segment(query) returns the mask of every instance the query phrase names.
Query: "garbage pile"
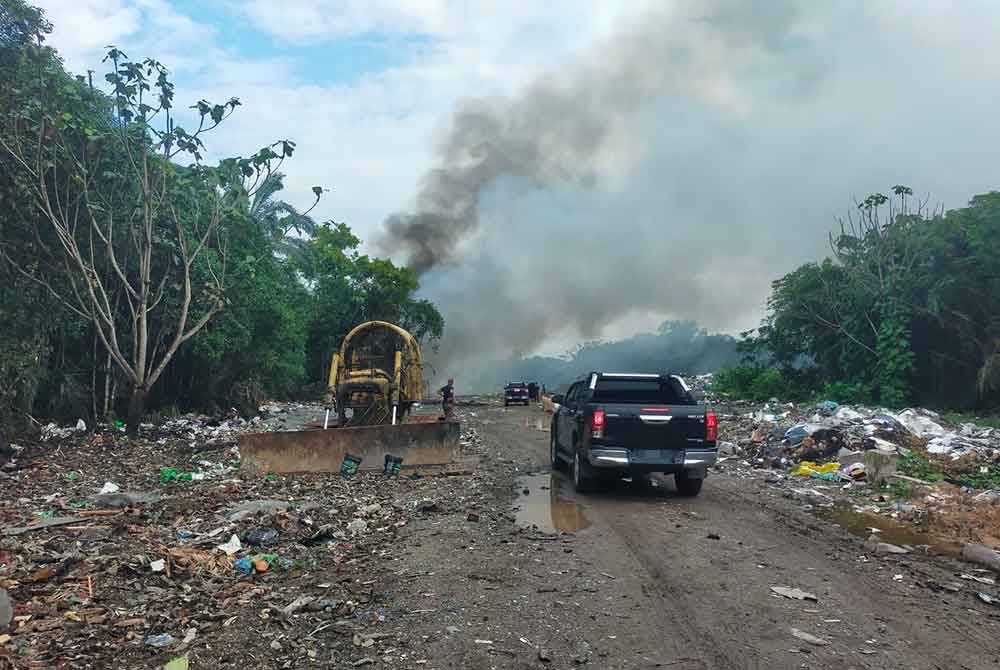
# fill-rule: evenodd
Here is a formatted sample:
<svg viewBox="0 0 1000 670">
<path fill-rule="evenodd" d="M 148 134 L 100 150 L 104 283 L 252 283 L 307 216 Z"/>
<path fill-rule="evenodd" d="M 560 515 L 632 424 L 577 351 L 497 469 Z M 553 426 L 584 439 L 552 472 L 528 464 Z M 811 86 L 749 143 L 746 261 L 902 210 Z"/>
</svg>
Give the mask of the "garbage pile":
<svg viewBox="0 0 1000 670">
<path fill-rule="evenodd" d="M 850 466 L 863 461 L 865 452 L 873 451 L 886 455 L 899 455 L 915 451 L 933 457 L 953 460 L 964 459 L 987 462 L 1000 460 L 1000 431 L 968 424 L 948 429 L 938 414 L 927 409 L 908 409 L 895 413 L 882 409 L 842 406 L 829 400 L 807 408 L 792 404 L 768 403 L 762 407 L 722 416 L 722 435 L 731 439 L 720 446 L 723 456 L 739 456 L 758 466 L 790 467 L 803 461 L 825 463 L 833 460 Z M 862 470 L 854 467 L 852 471 L 856 476 Z"/>
<path fill-rule="evenodd" d="M 8 655 L 17 667 L 183 667 L 208 653 L 221 666 L 235 665 L 250 654 L 263 667 L 291 667 L 303 663 L 327 665 L 361 657 L 373 635 L 392 638 L 391 625 L 400 617 L 382 580 L 390 579 L 400 533 L 413 515 L 423 513 L 411 500 L 456 500 L 442 488 L 464 486 L 459 477 L 430 478 L 393 467 L 379 473 L 250 476 L 239 470 L 239 452 L 227 442 L 257 424 L 230 416 L 213 419 L 187 415 L 143 430 L 138 439 L 97 441 L 77 431 L 19 448 L 0 485 L 0 667 Z M 476 451 L 483 444 L 475 430 L 465 429 L 461 439 L 466 450 Z"/>
</svg>

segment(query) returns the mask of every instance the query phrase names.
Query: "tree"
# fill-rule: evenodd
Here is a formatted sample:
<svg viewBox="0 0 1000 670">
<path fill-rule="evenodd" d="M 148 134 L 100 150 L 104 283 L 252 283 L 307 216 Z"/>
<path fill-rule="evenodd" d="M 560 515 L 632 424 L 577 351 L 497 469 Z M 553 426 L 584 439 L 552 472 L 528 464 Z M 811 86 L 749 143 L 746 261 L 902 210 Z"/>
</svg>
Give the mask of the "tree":
<svg viewBox="0 0 1000 670">
<path fill-rule="evenodd" d="M 101 345 L 130 383 L 128 429 L 134 434 L 143 415 L 146 398 L 182 344 L 198 334 L 226 304 L 227 228 L 238 220 L 232 213 L 249 206 L 250 199 L 294 150 L 294 143 L 280 140 L 248 158 L 227 158 L 210 167 L 203 164 L 203 136 L 223 123 L 241 103 L 235 97 L 220 105 L 201 100 L 192 107 L 197 126 L 192 133 L 178 125 L 174 110 L 174 86 L 165 67 L 153 60 L 131 61 L 119 49 L 110 48 L 106 60 L 112 67 L 106 78 L 113 90 L 109 101 L 79 85 L 42 73 L 31 87 L 32 105 L 10 111 L 0 132 L 0 147 L 11 160 L 19 186 L 27 192 L 36 216 L 24 219 L 17 233 L 35 255 L 0 250 L 0 256 L 23 277 L 35 282 L 74 314 L 92 324 Z M 185 167 L 174 162 L 179 158 L 194 161 Z"/>
<path fill-rule="evenodd" d="M 831 239 L 832 257 L 817 263 L 807 263 L 774 283 L 766 316 L 753 345 L 781 367 L 786 376 L 816 390 L 833 383 L 852 390 L 855 397 L 871 396 L 892 407 L 915 401 L 951 407 L 990 404 L 1000 396 L 1000 257 L 1000 193 L 975 196 L 968 207 L 947 211 L 927 211 L 924 203 L 913 203 L 911 189 L 897 185 L 890 196 L 874 194 L 858 204 L 858 210 Z"/>
<path fill-rule="evenodd" d="M 412 270 L 395 266 L 390 260 L 372 258 L 359 252 L 361 241 L 346 224 L 330 222 L 318 228 L 312 241 L 309 265 L 301 269 L 312 290 L 312 316 L 307 347 L 307 362 L 310 379 L 325 379 L 331 353 L 338 349 L 345 335 L 359 323 L 370 320 L 385 320 L 400 325 L 424 343 L 432 343 L 441 337 L 444 327 L 444 319 L 432 303 L 415 297 L 418 287 L 416 275 Z"/>
<path fill-rule="evenodd" d="M 277 255 L 301 264 L 305 263 L 308 255 L 309 239 L 316 232 L 317 224 L 309 215 L 309 210 L 301 213 L 292 205 L 276 197 L 278 192 L 284 188 L 284 175 L 278 171 L 267 177 L 256 190 L 249 209 L 250 216 L 264 234 L 273 244 Z"/>
</svg>

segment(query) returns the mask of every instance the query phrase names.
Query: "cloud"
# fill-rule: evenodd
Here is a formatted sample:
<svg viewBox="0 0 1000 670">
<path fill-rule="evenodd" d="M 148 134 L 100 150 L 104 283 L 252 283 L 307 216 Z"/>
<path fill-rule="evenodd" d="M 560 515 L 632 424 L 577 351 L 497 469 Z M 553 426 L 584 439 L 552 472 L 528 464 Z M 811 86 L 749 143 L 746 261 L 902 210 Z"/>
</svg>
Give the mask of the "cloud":
<svg viewBox="0 0 1000 670">
<path fill-rule="evenodd" d="M 924 9 L 854 3 L 831 6 L 802 2 L 760 3 L 722 0 L 657 7 L 628 22 L 559 72 L 544 73 L 512 96 L 470 98 L 458 104 L 434 166 L 418 181 L 413 208 L 388 216 L 380 244 L 421 272 L 426 292 L 444 308 L 447 330 L 436 366 L 463 369 L 493 357 L 551 347 L 551 340 L 598 337 L 641 315 L 696 319 L 703 325 L 732 332 L 757 324 L 772 280 L 799 264 L 827 253 L 826 233 L 851 198 L 901 182 L 932 190 L 953 205 L 996 185 L 1000 171 L 981 149 L 1000 139 L 1000 123 L 991 112 L 1000 97 L 998 70 L 973 66 L 969 54 L 991 63 L 999 51 L 974 13 L 940 16 L 938 30 L 926 31 Z"/>
<path fill-rule="evenodd" d="M 246 153 L 271 140 L 287 136 L 300 146 L 287 166 L 290 201 L 307 203 L 314 183 L 332 187 L 316 214 L 348 223 L 364 238 L 374 238 L 388 215 L 420 213 L 428 173 L 453 164 L 449 155 L 475 156 L 456 137 L 479 138 L 490 123 L 538 158 L 484 175 L 476 193 L 475 220 L 422 279 L 425 294 L 440 303 L 448 323 L 443 349 L 454 366 L 516 350 L 555 349 L 584 337 L 620 335 L 666 318 L 696 318 L 710 327 L 733 331 L 756 325 L 772 280 L 802 262 L 826 253 L 826 232 L 855 197 L 902 182 L 953 207 L 998 183 L 1000 171 L 991 150 L 1000 138 L 1000 48 L 992 33 L 1000 7 L 980 0 L 944 8 L 933 3 L 694 0 L 590 3 L 584 12 L 576 0 L 554 0 L 544 3 L 413 1 L 253 0 L 222 5 L 226 23 L 215 14 L 187 13 L 161 0 L 39 0 L 57 27 L 51 39 L 74 69 L 97 68 L 105 43 L 121 43 L 133 56 L 155 56 L 177 71 L 179 100 L 239 96 L 245 104 L 208 144 L 217 154 Z M 316 81 L 314 68 L 302 68 L 300 46 L 309 45 L 311 58 L 348 37 L 379 35 L 421 38 L 395 65 L 340 83 Z M 236 28 L 255 39 L 238 42 Z M 410 250 L 401 246 L 395 258 L 405 260 Z"/>
</svg>

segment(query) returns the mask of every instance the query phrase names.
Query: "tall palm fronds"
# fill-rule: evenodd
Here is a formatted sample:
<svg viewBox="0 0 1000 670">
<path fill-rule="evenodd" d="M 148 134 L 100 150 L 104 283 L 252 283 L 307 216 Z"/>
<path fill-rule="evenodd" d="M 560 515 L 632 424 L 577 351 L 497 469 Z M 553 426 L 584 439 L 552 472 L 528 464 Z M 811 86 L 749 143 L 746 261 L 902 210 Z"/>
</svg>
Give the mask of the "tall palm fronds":
<svg viewBox="0 0 1000 670">
<path fill-rule="evenodd" d="M 273 244 L 276 256 L 299 263 L 304 262 L 309 245 L 309 239 L 315 232 L 318 224 L 307 214 L 301 213 L 292 205 L 275 197 L 283 188 L 284 174 L 277 172 L 267 177 L 255 194 L 250 207 L 250 215 Z"/>
</svg>

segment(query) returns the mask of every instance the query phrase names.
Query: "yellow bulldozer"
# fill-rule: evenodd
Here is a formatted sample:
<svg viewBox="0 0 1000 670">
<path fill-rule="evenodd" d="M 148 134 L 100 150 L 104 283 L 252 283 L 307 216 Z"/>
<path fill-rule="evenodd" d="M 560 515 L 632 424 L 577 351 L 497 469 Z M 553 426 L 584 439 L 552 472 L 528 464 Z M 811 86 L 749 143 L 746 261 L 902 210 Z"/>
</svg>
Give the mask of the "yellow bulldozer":
<svg viewBox="0 0 1000 670">
<path fill-rule="evenodd" d="M 460 451 L 460 427 L 457 421 L 440 419 L 437 414 L 413 415 L 412 410 L 422 397 L 423 387 L 421 352 L 418 341 L 402 327 L 383 321 L 368 321 L 349 331 L 337 353 L 332 356 L 328 380 L 328 396 L 338 420 L 330 421 L 330 412 L 302 430 L 250 434 L 240 437 L 241 469 L 256 473 L 338 472 L 346 456 L 360 460 L 360 470 L 380 469 L 390 456 L 401 460 L 404 466 L 444 466 L 454 462 Z"/>
<path fill-rule="evenodd" d="M 338 425 L 345 426 L 396 424 L 402 422 L 422 396 L 423 387 L 421 354 L 418 342 L 409 332 L 394 324 L 383 321 L 368 321 L 357 326 L 347 334 L 338 353 L 332 355 L 328 383 L 328 389 L 338 414 Z"/>
</svg>

